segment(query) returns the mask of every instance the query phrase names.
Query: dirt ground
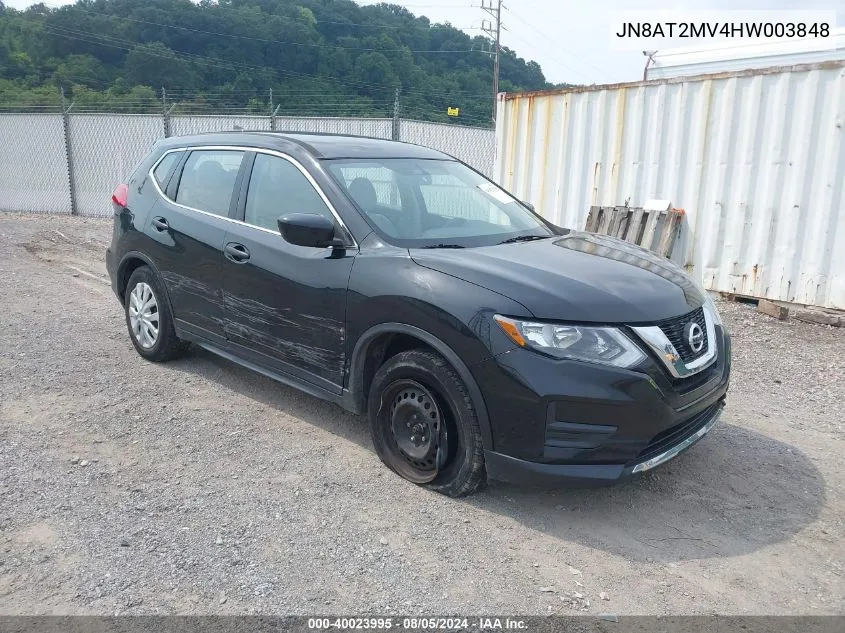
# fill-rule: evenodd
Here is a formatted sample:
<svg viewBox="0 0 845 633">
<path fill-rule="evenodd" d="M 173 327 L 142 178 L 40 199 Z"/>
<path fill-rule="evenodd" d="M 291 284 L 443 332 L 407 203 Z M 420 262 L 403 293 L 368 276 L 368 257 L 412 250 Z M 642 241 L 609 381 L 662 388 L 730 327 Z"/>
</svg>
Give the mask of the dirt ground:
<svg viewBox="0 0 845 633">
<path fill-rule="evenodd" d="M 845 434 L 845 330 L 768 318 L 747 305 L 719 303 L 734 338 L 734 370 L 726 413 L 711 434 L 690 451 L 650 475 L 616 487 L 596 490 L 530 490 L 495 484 L 479 496 L 457 501 L 421 489 L 387 472 L 373 452 L 365 420 L 199 350 L 164 366 L 143 362 L 130 345 L 121 310 L 108 285 L 102 255 L 111 233 L 111 220 L 0 215 L 0 407 L 0 614 L 228 613 L 319 614 L 382 613 L 433 615 L 448 613 L 586 614 L 845 614 Z"/>
</svg>

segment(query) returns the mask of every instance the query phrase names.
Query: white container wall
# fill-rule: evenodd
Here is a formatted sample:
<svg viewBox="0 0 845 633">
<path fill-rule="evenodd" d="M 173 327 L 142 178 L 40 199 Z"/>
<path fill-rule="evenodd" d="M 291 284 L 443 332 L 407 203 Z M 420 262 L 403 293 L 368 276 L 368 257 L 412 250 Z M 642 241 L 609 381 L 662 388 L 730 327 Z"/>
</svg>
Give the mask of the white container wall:
<svg viewBox="0 0 845 633">
<path fill-rule="evenodd" d="M 676 48 L 656 51 L 646 69 L 646 79 L 657 79 L 753 69 L 763 69 L 778 66 L 790 66 L 845 59 L 845 28 L 833 28 L 827 38 L 799 38 L 775 40 L 741 40 L 739 44 L 726 40 L 717 40 L 707 46 Z"/>
<path fill-rule="evenodd" d="M 641 205 L 651 199 L 667 199 L 687 214 L 671 259 L 683 266 L 708 289 L 845 310 L 845 61 L 818 64 L 516 95 L 499 95 L 495 179 L 518 197 L 532 203 L 546 218 L 562 226 L 583 229 L 590 206 Z"/>
</svg>

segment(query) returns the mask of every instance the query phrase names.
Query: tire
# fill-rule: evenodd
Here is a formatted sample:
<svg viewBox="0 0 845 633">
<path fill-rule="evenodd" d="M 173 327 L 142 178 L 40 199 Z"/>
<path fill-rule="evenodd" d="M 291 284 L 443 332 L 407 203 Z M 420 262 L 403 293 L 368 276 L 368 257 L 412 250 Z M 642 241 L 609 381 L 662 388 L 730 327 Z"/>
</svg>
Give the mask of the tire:
<svg viewBox="0 0 845 633">
<path fill-rule="evenodd" d="M 163 286 L 151 269 L 146 266 L 141 266 L 133 271 L 127 284 L 124 300 L 125 319 L 131 342 L 139 355 L 148 360 L 155 362 L 162 362 L 174 359 L 185 352 L 189 345 L 176 337 L 171 313 Z M 154 337 L 151 336 L 152 328 L 158 327 Z M 142 308 L 142 312 L 137 311 L 138 306 Z"/>
<path fill-rule="evenodd" d="M 477 414 L 467 388 L 453 367 L 440 354 L 424 349 L 412 349 L 391 357 L 377 370 L 370 387 L 368 398 L 368 412 L 373 440 L 377 454 L 386 465 L 405 479 L 452 497 L 466 496 L 482 489 L 486 484 L 483 447 Z M 431 442 L 436 435 L 439 441 Z M 411 429 L 404 436 L 405 428 Z"/>
</svg>

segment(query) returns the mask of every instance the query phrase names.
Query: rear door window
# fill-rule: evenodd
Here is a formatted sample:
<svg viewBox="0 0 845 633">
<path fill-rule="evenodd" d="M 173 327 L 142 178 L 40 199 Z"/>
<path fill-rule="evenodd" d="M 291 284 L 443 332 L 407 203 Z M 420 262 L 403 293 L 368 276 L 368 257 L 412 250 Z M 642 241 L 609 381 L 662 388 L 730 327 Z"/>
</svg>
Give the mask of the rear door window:
<svg viewBox="0 0 845 633">
<path fill-rule="evenodd" d="M 244 154 L 242 151 L 225 150 L 200 150 L 192 152 L 184 166 L 176 196 L 176 202 L 189 207 L 224 217 L 228 215 L 234 187 Z"/>
</svg>

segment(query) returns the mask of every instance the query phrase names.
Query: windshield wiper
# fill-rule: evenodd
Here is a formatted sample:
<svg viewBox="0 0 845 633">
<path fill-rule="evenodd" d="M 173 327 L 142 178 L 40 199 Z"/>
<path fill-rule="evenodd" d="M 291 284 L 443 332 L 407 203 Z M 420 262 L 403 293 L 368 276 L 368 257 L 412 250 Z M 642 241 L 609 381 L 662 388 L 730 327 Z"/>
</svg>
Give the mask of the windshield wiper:
<svg viewBox="0 0 845 633">
<path fill-rule="evenodd" d="M 444 248 L 457 249 L 461 249 L 466 247 L 456 244 L 437 244 L 435 245 L 427 245 L 420 248 L 427 249 Z"/>
<path fill-rule="evenodd" d="M 498 244 L 505 244 L 526 241 L 532 241 L 542 239 L 546 239 L 553 236 L 524 235 L 518 236 L 507 239 Z"/>
</svg>

